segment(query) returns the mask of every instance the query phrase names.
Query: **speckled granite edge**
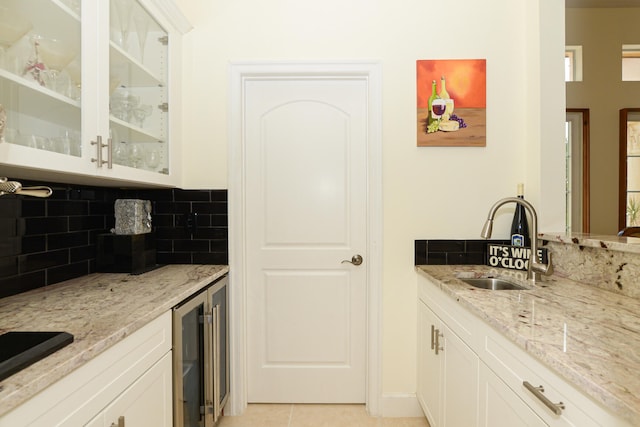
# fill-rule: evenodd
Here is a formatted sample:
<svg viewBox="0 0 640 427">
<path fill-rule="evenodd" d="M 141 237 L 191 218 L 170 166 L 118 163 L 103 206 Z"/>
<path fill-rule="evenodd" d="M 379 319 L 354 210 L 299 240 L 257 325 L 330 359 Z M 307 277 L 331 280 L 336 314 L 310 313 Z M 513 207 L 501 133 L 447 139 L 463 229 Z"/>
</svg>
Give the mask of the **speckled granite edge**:
<svg viewBox="0 0 640 427">
<path fill-rule="evenodd" d="M 462 274 L 479 277 L 488 273 L 497 277 L 508 277 L 522 283 L 523 276 L 518 272 L 481 266 L 416 266 L 418 272 L 436 281 L 440 289 L 524 350 L 553 370 L 568 382 L 618 416 L 629 421 L 633 425 L 640 425 L 640 378 L 636 372 L 640 363 L 640 301 L 595 287 L 587 286 L 554 275 L 538 286 L 526 291 L 493 292 L 476 289 L 457 279 L 456 274 Z"/>
<path fill-rule="evenodd" d="M 546 232 L 542 233 L 538 233 L 539 238 L 543 240 L 568 244 L 580 247 L 589 247 L 638 254 L 640 254 L 640 238 L 634 237 L 626 237 L 606 235 L 600 235 L 585 233 L 573 233 L 569 234 L 558 232 Z"/>
<path fill-rule="evenodd" d="M 110 273 L 93 274 L 32 291 L 0 299 L 0 334 L 12 330 L 35 331 L 66 331 L 74 335 L 74 342 L 30 366 L 0 382 L 0 416 L 8 412 L 161 315 L 213 281 L 228 272 L 228 267 L 219 265 L 169 265 L 141 275 Z"/>
</svg>

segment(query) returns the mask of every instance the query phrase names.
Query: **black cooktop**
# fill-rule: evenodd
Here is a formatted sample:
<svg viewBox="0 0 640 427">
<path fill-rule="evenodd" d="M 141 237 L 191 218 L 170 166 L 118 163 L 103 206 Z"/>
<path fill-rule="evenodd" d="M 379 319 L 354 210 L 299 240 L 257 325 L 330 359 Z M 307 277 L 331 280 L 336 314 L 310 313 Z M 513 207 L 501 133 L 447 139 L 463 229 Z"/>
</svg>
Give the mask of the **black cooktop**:
<svg viewBox="0 0 640 427">
<path fill-rule="evenodd" d="M 1 381 L 28 366 L 51 354 L 61 348 L 73 342 L 73 335 L 66 332 L 41 332 L 19 331 L 12 331 L 0 335 L 0 381 Z"/>
</svg>

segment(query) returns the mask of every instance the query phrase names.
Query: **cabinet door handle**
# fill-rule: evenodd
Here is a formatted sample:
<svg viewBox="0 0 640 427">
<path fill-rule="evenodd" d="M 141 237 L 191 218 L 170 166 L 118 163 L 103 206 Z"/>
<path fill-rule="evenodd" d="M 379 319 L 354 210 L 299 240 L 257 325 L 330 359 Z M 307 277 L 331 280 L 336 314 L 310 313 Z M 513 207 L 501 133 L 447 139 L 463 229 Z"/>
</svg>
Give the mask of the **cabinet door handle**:
<svg viewBox="0 0 640 427">
<path fill-rule="evenodd" d="M 105 163 L 107 164 L 108 169 L 112 169 L 113 165 L 113 140 L 110 136 L 107 140 L 107 144 L 102 145 L 102 147 L 106 147 L 107 149 L 107 161 L 102 163 Z"/>
<path fill-rule="evenodd" d="M 444 347 L 441 347 L 440 344 L 440 340 L 439 342 L 440 337 L 444 337 L 445 336 L 441 333 L 440 333 L 439 329 L 435 329 L 435 354 L 438 355 L 440 351 L 444 351 Z"/>
<path fill-rule="evenodd" d="M 544 387 L 541 385 L 537 387 L 532 386 L 528 381 L 523 381 L 524 387 L 528 390 L 555 414 L 560 416 L 565 408 L 564 402 L 555 403 L 551 402 L 544 394 Z"/>
<path fill-rule="evenodd" d="M 431 350 L 434 350 L 435 348 L 435 325 L 432 324 L 431 327 Z"/>
<path fill-rule="evenodd" d="M 116 423 L 111 423 L 111 426 L 109 427 L 125 427 L 125 418 L 124 416 L 120 416 L 118 419 L 118 422 L 116 426 Z"/>
<path fill-rule="evenodd" d="M 96 164 L 97 168 L 102 168 L 102 164 L 104 163 L 102 159 L 102 150 L 103 146 L 102 142 L 102 138 L 99 134 L 96 138 L 96 141 L 91 141 L 91 145 L 96 145 L 97 147 L 97 154 L 96 158 L 91 158 L 91 162 Z"/>
</svg>

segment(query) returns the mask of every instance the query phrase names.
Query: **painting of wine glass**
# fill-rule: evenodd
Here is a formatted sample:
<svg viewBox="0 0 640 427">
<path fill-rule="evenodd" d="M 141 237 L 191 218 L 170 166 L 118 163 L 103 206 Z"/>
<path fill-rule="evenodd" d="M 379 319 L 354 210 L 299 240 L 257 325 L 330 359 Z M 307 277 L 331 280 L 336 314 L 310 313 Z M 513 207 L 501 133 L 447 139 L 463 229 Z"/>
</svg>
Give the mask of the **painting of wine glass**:
<svg viewBox="0 0 640 427">
<path fill-rule="evenodd" d="M 457 146 L 486 147 L 486 59 L 447 59 L 445 60 L 416 60 L 417 116 L 417 147 L 437 146 Z"/>
</svg>

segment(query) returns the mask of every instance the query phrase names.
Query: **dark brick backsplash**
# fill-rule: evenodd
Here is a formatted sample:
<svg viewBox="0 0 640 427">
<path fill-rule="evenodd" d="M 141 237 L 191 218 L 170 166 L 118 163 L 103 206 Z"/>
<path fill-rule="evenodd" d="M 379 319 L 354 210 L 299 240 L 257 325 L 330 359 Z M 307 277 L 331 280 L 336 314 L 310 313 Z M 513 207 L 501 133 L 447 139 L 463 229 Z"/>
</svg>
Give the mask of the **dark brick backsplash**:
<svg viewBox="0 0 640 427">
<path fill-rule="evenodd" d="M 503 240 L 435 240 L 415 240 L 415 253 L 414 257 L 415 265 L 485 265 L 487 257 L 487 244 L 509 244 L 509 241 Z"/>
<path fill-rule="evenodd" d="M 152 220 L 156 238 L 157 263 L 162 264 L 228 264 L 227 190 L 183 190 L 179 189 L 141 190 L 94 187 L 39 182 L 35 183 L 23 182 L 23 185 L 49 185 L 53 190 L 51 197 L 44 199 L 12 195 L 0 196 L 0 298 L 96 272 L 96 244 L 98 235 L 107 232 L 115 226 L 114 203 L 116 199 L 123 198 L 145 199 L 153 202 Z M 188 214 L 198 214 L 195 225 L 186 221 Z"/>
</svg>

